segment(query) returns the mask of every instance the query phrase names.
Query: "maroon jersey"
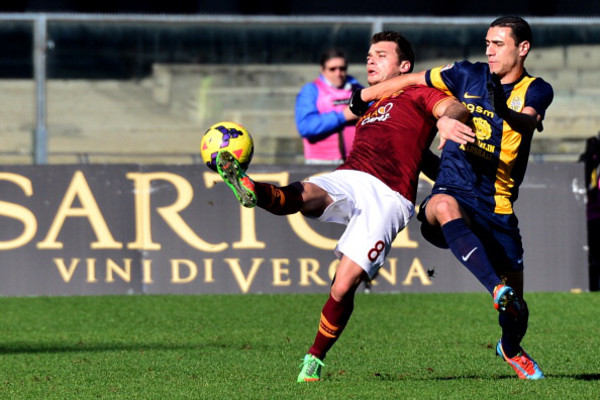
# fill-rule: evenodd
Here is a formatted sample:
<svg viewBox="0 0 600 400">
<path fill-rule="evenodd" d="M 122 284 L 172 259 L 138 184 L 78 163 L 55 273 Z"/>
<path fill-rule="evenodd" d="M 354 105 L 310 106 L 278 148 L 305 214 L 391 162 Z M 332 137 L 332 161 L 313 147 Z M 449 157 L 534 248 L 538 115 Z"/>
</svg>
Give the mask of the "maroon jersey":
<svg viewBox="0 0 600 400">
<path fill-rule="evenodd" d="M 436 119 L 433 114 L 434 107 L 442 101 L 449 98 L 446 94 L 436 89 L 419 85 L 408 87 L 371 105 L 368 111 L 358 121 L 353 147 L 347 159 L 338 169 L 350 169 L 368 173 L 376 177 L 410 201 L 415 202 L 418 179 L 423 152 L 428 149 L 436 133 Z"/>
</svg>

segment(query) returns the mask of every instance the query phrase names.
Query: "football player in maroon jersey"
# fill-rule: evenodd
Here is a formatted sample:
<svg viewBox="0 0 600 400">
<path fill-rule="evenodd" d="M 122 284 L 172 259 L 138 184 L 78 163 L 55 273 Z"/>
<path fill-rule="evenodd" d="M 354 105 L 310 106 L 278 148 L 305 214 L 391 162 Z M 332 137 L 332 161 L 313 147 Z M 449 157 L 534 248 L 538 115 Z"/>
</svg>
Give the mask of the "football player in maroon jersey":
<svg viewBox="0 0 600 400">
<path fill-rule="evenodd" d="M 440 147 L 449 139 L 461 145 L 474 141 L 474 133 L 465 123 L 470 113 L 459 101 L 439 90 L 425 86 L 412 86 L 397 92 L 372 104 L 356 124 L 356 134 L 352 150 L 346 160 L 335 171 L 282 187 L 254 181 L 249 177 L 230 153 L 222 151 L 217 157 L 217 170 L 244 207 L 257 206 L 279 216 L 299 212 L 305 216 L 323 221 L 348 225 L 334 251 L 340 259 L 330 290 L 330 295 L 322 310 L 316 338 L 304 358 L 298 382 L 321 380 L 321 369 L 326 354 L 340 336 L 353 311 L 355 292 L 362 282 L 373 278 L 383 263 L 397 234 L 405 227 L 413 215 L 418 177 L 421 168 L 434 174 L 437 169 L 436 157 L 428 150 L 436 133 L 440 132 Z M 414 53 L 409 42 L 397 32 L 380 32 L 373 36 L 367 58 L 368 83 L 372 85 L 413 70 Z"/>
</svg>

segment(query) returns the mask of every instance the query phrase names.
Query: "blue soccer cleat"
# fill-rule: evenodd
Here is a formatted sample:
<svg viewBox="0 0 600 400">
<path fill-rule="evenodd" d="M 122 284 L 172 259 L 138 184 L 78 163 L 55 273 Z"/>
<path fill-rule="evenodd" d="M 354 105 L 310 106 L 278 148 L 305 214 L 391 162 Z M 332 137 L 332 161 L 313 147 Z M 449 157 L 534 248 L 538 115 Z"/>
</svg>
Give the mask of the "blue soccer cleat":
<svg viewBox="0 0 600 400">
<path fill-rule="evenodd" d="M 511 287 L 503 284 L 500 284 L 495 287 L 493 292 L 494 304 L 494 308 L 500 312 L 504 312 L 514 303 L 516 299 L 516 295 Z"/>
<path fill-rule="evenodd" d="M 519 353 L 515 356 L 511 358 L 507 357 L 502 347 L 501 340 L 497 343 L 496 350 L 496 354 L 502 357 L 513 369 L 517 374 L 520 379 L 535 380 L 545 378 L 537 363 L 521 348 Z"/>
</svg>

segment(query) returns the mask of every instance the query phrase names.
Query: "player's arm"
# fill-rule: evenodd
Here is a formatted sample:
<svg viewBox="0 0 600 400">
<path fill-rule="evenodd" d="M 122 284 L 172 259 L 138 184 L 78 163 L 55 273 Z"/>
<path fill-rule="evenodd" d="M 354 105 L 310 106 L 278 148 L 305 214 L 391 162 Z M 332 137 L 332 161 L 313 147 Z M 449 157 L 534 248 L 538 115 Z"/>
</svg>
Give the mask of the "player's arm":
<svg viewBox="0 0 600 400">
<path fill-rule="evenodd" d="M 412 85 L 418 85 L 416 84 L 426 85 L 425 75 L 425 71 L 420 71 L 422 72 L 405 74 L 386 80 L 362 90 L 361 97 L 363 101 L 368 102 L 390 96 L 399 90 Z"/>
<path fill-rule="evenodd" d="M 443 148 L 447 140 L 451 140 L 459 144 L 471 143 L 475 141 L 475 134 L 471 128 L 465 124 L 470 119 L 470 113 L 463 104 L 453 97 L 447 97 L 436 104 L 433 110 L 433 114 L 438 120 L 436 124 L 440 138 L 440 143 L 438 150 Z M 437 175 L 440 162 L 440 158 L 430 150 L 428 148 L 423 154 L 421 170 L 428 178 L 435 181 Z"/>
<path fill-rule="evenodd" d="M 455 98 L 450 97 L 443 100 L 437 104 L 433 111 L 434 116 L 439 119 L 436 124 L 438 129 L 440 140 L 438 150 L 443 148 L 448 139 L 462 145 L 468 143 L 473 143 L 475 140 L 475 132 L 466 124 L 471 115 L 467 108 Z"/>
<path fill-rule="evenodd" d="M 533 107 L 524 107 L 522 111 L 518 112 L 510 109 L 507 104 L 507 100 L 499 78 L 496 74 L 492 74 L 488 86 L 488 91 L 490 95 L 490 100 L 498 116 L 504 120 L 515 132 L 526 135 L 532 135 L 537 127 L 540 132 L 543 130 L 542 122 L 542 117 Z"/>
<path fill-rule="evenodd" d="M 539 131 L 543 131 L 542 119 L 535 109 L 530 107 L 526 107 L 520 112 L 508 109 L 508 113 L 502 117 L 516 132 L 527 135 L 532 135 L 537 127 Z"/>
<path fill-rule="evenodd" d="M 301 90 L 296 99 L 295 110 L 295 118 L 297 129 L 301 137 L 309 139 L 327 132 L 332 132 L 344 125 L 347 120 L 345 113 L 341 111 L 333 111 L 320 113 L 316 105 L 318 97 L 318 91 L 314 85 L 309 84 L 304 86 Z"/>
<path fill-rule="evenodd" d="M 352 96 L 349 106 L 350 110 L 356 115 L 361 116 L 367 111 L 370 101 L 378 100 L 390 96 L 397 91 L 406 87 L 419 84 L 426 85 L 425 75 L 425 71 L 416 73 L 404 74 L 381 82 L 375 85 L 355 91 Z"/>
</svg>

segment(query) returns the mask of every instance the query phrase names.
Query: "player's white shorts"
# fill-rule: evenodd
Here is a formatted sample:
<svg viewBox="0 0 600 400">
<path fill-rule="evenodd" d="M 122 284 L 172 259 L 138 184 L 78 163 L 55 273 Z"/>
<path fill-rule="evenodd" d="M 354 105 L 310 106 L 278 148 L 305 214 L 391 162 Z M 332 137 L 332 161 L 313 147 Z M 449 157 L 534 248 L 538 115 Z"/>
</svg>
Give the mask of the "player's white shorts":
<svg viewBox="0 0 600 400">
<path fill-rule="evenodd" d="M 340 259 L 343 253 L 367 272 L 369 278 L 373 278 L 378 270 L 382 266 L 396 236 L 408 223 L 414 212 L 414 205 L 374 176 L 363 172 L 351 170 L 337 170 L 329 173 L 313 177 L 306 180 L 326 190 L 334 202 L 328 206 L 322 215 L 316 219 L 321 221 L 341 223 L 347 226 L 336 247 L 335 253 Z"/>
</svg>

